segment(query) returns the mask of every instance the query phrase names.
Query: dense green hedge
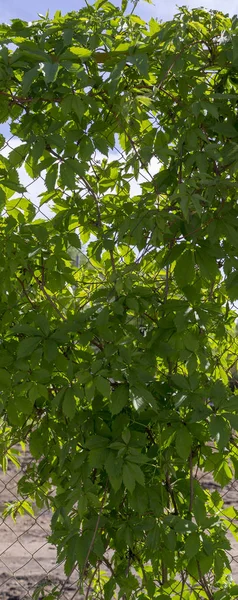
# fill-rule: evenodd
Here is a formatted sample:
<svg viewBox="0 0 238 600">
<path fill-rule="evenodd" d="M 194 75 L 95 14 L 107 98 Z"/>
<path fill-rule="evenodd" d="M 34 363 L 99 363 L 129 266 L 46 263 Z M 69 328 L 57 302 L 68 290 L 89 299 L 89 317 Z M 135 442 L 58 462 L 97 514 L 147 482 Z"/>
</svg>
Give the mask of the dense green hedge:
<svg viewBox="0 0 238 600">
<path fill-rule="evenodd" d="M 236 509 L 224 509 L 220 493 L 205 491 L 198 479 L 202 469 L 224 487 L 238 472 L 237 434 L 238 424 L 236 389 L 230 390 L 227 376 L 237 361 L 237 345 L 234 330 L 238 292 L 238 152 L 238 21 L 215 11 L 181 9 L 171 22 L 142 21 L 124 0 L 122 9 L 102 0 L 63 17 L 58 11 L 52 20 L 47 16 L 29 24 L 17 19 L 0 26 L 0 121 L 10 123 L 11 139 L 6 141 L 1 134 L 0 179 L 1 218 L 0 223 L 0 329 L 1 451 L 4 469 L 7 457 L 16 461 L 13 446 L 20 441 L 29 443 L 33 459 L 20 483 L 20 491 L 26 499 L 23 505 L 10 505 L 5 512 L 15 515 L 18 509 L 31 511 L 31 502 L 53 507 L 51 541 L 57 546 L 59 560 L 65 560 L 66 575 L 77 565 L 80 573 L 79 586 L 85 598 L 229 600 L 238 596 L 238 588 L 230 577 L 228 528 L 236 535 Z M 76 269 L 68 258 L 71 247 L 81 249 L 88 259 Z M 36 200 L 29 182 L 36 180 L 40 197 Z"/>
</svg>

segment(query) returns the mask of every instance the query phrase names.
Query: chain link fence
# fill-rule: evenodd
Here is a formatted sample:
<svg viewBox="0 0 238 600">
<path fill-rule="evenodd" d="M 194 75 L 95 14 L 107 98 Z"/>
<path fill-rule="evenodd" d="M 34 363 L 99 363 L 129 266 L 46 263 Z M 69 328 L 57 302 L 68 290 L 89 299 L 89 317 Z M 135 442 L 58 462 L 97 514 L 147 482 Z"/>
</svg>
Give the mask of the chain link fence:
<svg viewBox="0 0 238 600">
<path fill-rule="evenodd" d="M 64 573 L 64 564 L 57 564 L 55 547 L 47 541 L 50 531 L 51 512 L 46 509 L 40 510 L 33 506 L 34 515 L 24 511 L 24 515 L 18 515 L 14 521 L 12 517 L 4 514 L 6 506 L 16 502 L 22 502 L 24 507 L 24 501 L 18 493 L 18 481 L 24 475 L 27 465 L 31 460 L 30 454 L 27 450 L 22 456 L 20 469 L 18 469 L 10 462 L 6 473 L 1 472 L 0 481 L 0 502 L 1 506 L 0 533 L 0 599 L 17 600 L 31 598 L 42 598 L 45 593 L 56 592 L 63 598 L 80 597 L 77 593 L 77 582 L 78 576 L 76 571 L 67 579 Z"/>
<path fill-rule="evenodd" d="M 78 589 L 79 579 L 77 569 L 67 578 L 64 572 L 64 565 L 57 563 L 56 549 L 47 541 L 50 534 L 51 511 L 46 509 L 40 510 L 34 507 L 34 515 L 25 513 L 17 516 L 15 521 L 9 516 L 3 514 L 7 504 L 24 501 L 18 493 L 18 481 L 23 476 L 31 459 L 30 454 L 28 450 L 22 454 L 20 470 L 10 462 L 6 473 L 0 472 L 0 502 L 2 515 L 0 521 L 0 600 L 42 599 L 47 594 L 55 594 L 51 598 L 55 597 L 67 600 L 82 600 L 83 598 Z M 222 489 L 219 485 L 215 483 L 211 475 L 202 472 L 194 474 L 202 484 L 203 489 L 220 493 L 224 504 L 217 509 L 227 509 L 227 519 L 232 527 L 233 534 L 228 530 L 228 539 L 231 547 L 227 550 L 227 558 L 231 567 L 233 579 L 238 583 L 238 539 L 236 510 L 238 510 L 238 481 L 234 480 L 228 485 Z M 91 599 L 101 598 L 92 592 Z M 106 566 L 100 568 L 106 570 Z"/>
</svg>

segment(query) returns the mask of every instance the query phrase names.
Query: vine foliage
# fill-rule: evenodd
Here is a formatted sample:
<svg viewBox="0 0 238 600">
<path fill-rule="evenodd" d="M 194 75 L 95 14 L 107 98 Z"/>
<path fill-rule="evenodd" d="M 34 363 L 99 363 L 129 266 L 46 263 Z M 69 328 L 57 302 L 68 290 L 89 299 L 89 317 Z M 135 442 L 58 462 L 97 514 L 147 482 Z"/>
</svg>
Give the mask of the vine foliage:
<svg viewBox="0 0 238 600">
<path fill-rule="evenodd" d="M 20 510 L 47 505 L 53 510 L 51 540 L 57 547 L 59 561 L 64 560 L 66 576 L 79 567 L 79 588 L 85 598 L 122 599 L 227 600 L 238 596 L 238 589 L 230 574 L 228 529 L 237 537 L 235 508 L 225 508 L 220 494 L 202 487 L 201 473 L 209 473 L 221 487 L 238 475 L 237 433 L 238 427 L 236 385 L 229 386 L 229 374 L 237 362 L 237 344 L 234 328 L 238 290 L 238 217 L 237 200 L 238 172 L 238 20 L 220 12 L 181 8 L 171 22 L 143 21 L 124 0 L 121 7 L 100 0 L 64 17 L 58 10 L 52 20 L 48 14 L 29 24 L 19 19 L 0 25 L 0 121 L 9 125 L 12 139 L 1 138 L 0 169 L 0 199 L 1 209 L 0 370 L 1 452 L 3 468 L 7 468 L 7 459 L 17 461 L 16 443 L 28 444 L 33 458 L 18 486 L 24 500 Z M 76 264 L 69 259 L 73 248 L 85 258 Z M 20 504 L 7 506 L 6 512 L 15 515 Z M 32 192 L 31 182 L 38 184 L 38 199 Z"/>
</svg>

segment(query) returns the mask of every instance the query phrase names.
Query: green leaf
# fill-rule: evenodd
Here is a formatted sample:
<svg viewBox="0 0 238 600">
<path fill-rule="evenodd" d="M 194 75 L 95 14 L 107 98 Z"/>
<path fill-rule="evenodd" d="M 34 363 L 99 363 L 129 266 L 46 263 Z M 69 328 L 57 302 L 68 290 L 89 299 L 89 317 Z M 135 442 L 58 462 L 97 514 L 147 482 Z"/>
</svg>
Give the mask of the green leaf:
<svg viewBox="0 0 238 600">
<path fill-rule="evenodd" d="M 36 430 L 31 433 L 30 438 L 29 447 L 30 445 L 30 451 L 34 458 L 38 459 L 44 454 L 46 447 L 46 441 L 45 437 L 40 430 Z"/>
<path fill-rule="evenodd" d="M 78 96 L 76 96 L 76 95 L 72 97 L 71 102 L 71 107 L 72 109 L 75 113 L 80 121 L 81 121 L 86 109 L 86 105 L 84 101 Z"/>
<path fill-rule="evenodd" d="M 216 123 L 213 128 L 216 132 L 220 133 L 224 136 L 228 138 L 233 138 L 238 137 L 238 132 L 231 122 L 227 121 L 226 122 L 220 123 Z"/>
<path fill-rule="evenodd" d="M 183 338 L 184 344 L 187 349 L 193 351 L 191 352 L 195 352 L 198 350 L 199 346 L 199 340 L 197 336 L 187 331 L 184 336 Z"/>
<path fill-rule="evenodd" d="M 108 156 L 109 149 L 109 145 L 107 141 L 104 137 L 97 134 L 96 133 L 93 137 L 94 144 L 97 150 L 99 150 L 103 155 Z"/>
<path fill-rule="evenodd" d="M 70 190 L 74 190 L 76 186 L 75 181 L 75 174 L 72 169 L 71 165 L 68 165 L 68 161 L 63 163 L 60 166 L 60 175 L 62 182 L 63 186 L 70 189 Z"/>
<path fill-rule="evenodd" d="M 117 492 L 120 488 L 122 484 L 122 460 L 120 457 L 116 456 L 115 452 L 109 451 L 108 451 L 106 460 L 105 461 L 105 469 L 108 475 L 110 483 L 115 492 Z"/>
<path fill-rule="evenodd" d="M 10 374 L 6 369 L 0 368 L 0 389 L 3 390 L 11 386 L 11 378 Z"/>
<path fill-rule="evenodd" d="M 135 466 L 130 464 L 131 463 L 125 463 L 123 467 L 123 482 L 126 489 L 132 494 L 134 490 L 136 481 L 133 468 L 131 467 Z"/>
<path fill-rule="evenodd" d="M 56 80 L 59 68 L 59 64 L 58 63 L 54 63 L 46 62 L 48 63 L 44 63 L 43 67 L 42 71 L 43 70 L 45 82 L 47 84 L 54 82 Z"/>
<path fill-rule="evenodd" d="M 182 212 L 184 217 L 187 222 L 189 221 L 189 197 L 185 194 L 184 194 L 181 199 L 180 204 Z"/>
<path fill-rule="evenodd" d="M 218 272 L 218 268 L 217 266 L 216 259 L 209 254 L 208 253 L 205 249 L 197 249 L 196 252 L 196 262 L 198 263 L 201 273 L 202 276 L 207 278 L 209 279 L 213 279 L 217 276 Z"/>
<path fill-rule="evenodd" d="M 188 390 L 190 389 L 189 384 L 186 378 L 182 375 L 177 373 L 171 377 L 171 379 L 175 386 L 180 389 Z"/>
<path fill-rule="evenodd" d="M 35 381 L 42 383 L 48 383 L 50 380 L 50 372 L 46 369 L 41 368 L 36 370 L 32 373 L 32 379 Z"/>
<path fill-rule="evenodd" d="M 111 391 L 111 387 L 109 381 L 100 375 L 95 378 L 95 385 L 97 389 L 102 395 L 103 397 L 108 398 L 110 397 Z"/>
<path fill-rule="evenodd" d="M 9 154 L 9 163 L 15 167 L 19 167 L 23 163 L 26 156 L 29 150 L 29 148 L 27 144 L 21 144 L 12 150 Z"/>
<path fill-rule="evenodd" d="M 200 218 L 202 215 L 202 208 L 201 203 L 203 200 L 203 198 L 198 196 L 197 194 L 193 194 L 191 198 L 191 200 L 196 212 Z"/>
<path fill-rule="evenodd" d="M 194 256 L 192 251 L 188 249 L 183 252 L 176 262 L 176 266 L 174 271 L 174 275 L 178 286 L 182 288 L 192 283 L 195 277 L 195 267 Z"/>
<path fill-rule="evenodd" d="M 185 544 L 185 554 L 188 559 L 190 559 L 197 555 L 199 551 L 200 547 L 200 537 L 198 533 L 196 532 L 192 532 L 187 538 Z"/>
<path fill-rule="evenodd" d="M 114 390 L 111 395 L 111 411 L 112 415 L 114 415 L 119 414 L 128 403 L 129 397 L 129 389 L 127 385 L 120 384 Z"/>
<path fill-rule="evenodd" d="M 182 533 L 187 534 L 197 530 L 197 525 L 192 521 L 180 517 L 176 517 L 176 518 L 174 521 L 174 530 L 178 533 Z"/>
<path fill-rule="evenodd" d="M 72 247 L 80 249 L 81 247 L 81 243 L 78 235 L 74 232 L 69 232 L 67 238 L 68 236 L 68 241 L 69 243 Z"/>
<path fill-rule="evenodd" d="M 228 424 L 227 422 L 222 416 L 218 415 L 213 415 L 215 416 L 212 416 L 209 424 L 209 428 L 211 435 L 211 436 L 217 443 L 219 449 L 222 450 L 229 445 L 229 442 L 231 434 L 231 429 Z"/>
<path fill-rule="evenodd" d="M 37 77 L 39 68 L 38 65 L 27 71 L 26 71 L 23 77 L 22 84 L 22 94 L 25 95 L 27 94 L 30 88 L 32 83 Z"/>
<path fill-rule="evenodd" d="M 116 586 L 116 580 L 114 577 L 110 577 L 110 578 L 106 583 L 105 582 L 103 587 L 104 593 L 103 591 L 105 600 L 111 600 L 113 597 Z"/>
<path fill-rule="evenodd" d="M 233 55 L 233 64 L 236 66 L 238 66 L 238 38 L 237 34 L 232 37 Z"/>
<path fill-rule="evenodd" d="M 157 20 L 152 17 L 149 22 L 150 34 L 153 35 L 157 34 L 160 29 L 161 29 L 161 26 L 158 20 Z"/>
<path fill-rule="evenodd" d="M 185 460 L 189 457 L 191 450 L 193 440 L 192 436 L 188 430 L 184 425 L 183 427 L 179 429 L 176 433 L 176 449 L 179 456 Z"/>
<path fill-rule="evenodd" d="M 223 487 L 229 483 L 232 479 L 233 478 L 233 474 L 231 469 L 226 459 L 225 459 L 220 461 L 220 462 L 215 468 L 213 473 L 215 481 L 216 481 Z"/>
<path fill-rule="evenodd" d="M 104 448 L 108 446 L 109 442 L 108 438 L 102 437 L 104 436 L 94 435 L 88 439 L 85 445 L 89 449 Z"/>
<path fill-rule="evenodd" d="M 140 485 L 145 486 L 145 479 L 144 474 L 139 465 L 135 464 L 136 463 L 126 462 L 127 466 L 129 469 L 130 473 L 132 473 L 134 478 Z M 123 480 L 123 481 L 125 485 L 124 478 Z"/>
<path fill-rule="evenodd" d="M 40 341 L 39 337 L 29 337 L 20 342 L 18 346 L 17 353 L 17 357 L 20 358 L 18 359 L 27 357 L 31 355 L 33 351 L 37 348 L 40 342 Z"/>
<path fill-rule="evenodd" d="M 91 56 L 92 55 L 92 51 L 86 48 L 78 46 L 71 46 L 71 47 L 67 49 L 73 54 L 79 58 L 87 58 Z"/>
<path fill-rule="evenodd" d="M 150 406 L 156 413 L 158 409 L 156 400 L 149 390 L 144 386 L 137 384 L 136 387 L 131 390 L 133 397 L 133 403 L 136 408 L 137 406 L 137 410 L 140 410 L 140 406 L 141 407 L 146 404 Z M 138 400 L 135 399 L 137 398 Z"/>
<path fill-rule="evenodd" d="M 58 166 L 59 165 L 55 164 L 51 166 L 47 172 L 45 179 L 45 182 L 47 189 L 49 192 L 54 190 L 58 173 Z"/>
<path fill-rule="evenodd" d="M 127 444 L 128 444 L 130 440 L 131 436 L 130 430 L 127 427 L 122 433 L 122 438 L 126 445 Z"/>
<path fill-rule="evenodd" d="M 128 2 L 128 0 L 122 0 L 121 3 L 121 9 L 123 13 L 124 13 L 127 8 Z"/>
<path fill-rule="evenodd" d="M 0 208 L 3 208 L 4 204 L 5 206 L 6 197 L 6 193 L 0 185 Z"/>
<path fill-rule="evenodd" d="M 37 314 L 35 317 L 35 323 L 40 329 L 44 336 L 48 337 L 48 336 L 50 332 L 50 325 L 49 321 L 44 314 Z M 40 335 L 40 332 L 37 333 Z"/>
<path fill-rule="evenodd" d="M 46 339 L 44 343 L 44 356 L 47 362 L 48 361 L 49 363 L 55 361 L 57 355 L 58 349 L 57 345 L 55 341 L 50 339 Z"/>
<path fill-rule="evenodd" d="M 197 496 L 194 500 L 193 509 L 194 514 L 197 524 L 202 527 L 206 526 L 207 520 L 207 513 L 204 501 L 203 501 L 198 497 Z"/>
<path fill-rule="evenodd" d="M 76 405 L 74 395 L 72 388 L 68 388 L 65 393 L 62 405 L 62 409 L 65 416 L 71 420 L 74 418 L 76 410 Z"/>
<path fill-rule="evenodd" d="M 94 151 L 94 147 L 92 142 L 89 136 L 83 136 L 81 139 L 79 148 L 80 154 L 83 160 L 86 161 L 90 159 Z"/>
<path fill-rule="evenodd" d="M 71 111 L 72 109 L 72 105 L 74 97 L 74 95 L 72 94 L 67 94 L 69 95 L 65 95 L 62 101 L 62 111 L 64 115 L 68 115 Z"/>
</svg>

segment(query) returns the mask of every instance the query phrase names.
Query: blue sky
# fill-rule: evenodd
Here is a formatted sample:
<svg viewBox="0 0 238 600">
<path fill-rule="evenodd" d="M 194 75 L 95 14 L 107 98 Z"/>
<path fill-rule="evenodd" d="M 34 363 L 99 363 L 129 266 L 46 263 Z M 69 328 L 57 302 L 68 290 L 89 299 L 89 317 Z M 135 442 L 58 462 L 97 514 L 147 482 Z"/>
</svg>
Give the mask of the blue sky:
<svg viewBox="0 0 238 600">
<path fill-rule="evenodd" d="M 0 0 L 0 22 L 7 22 L 12 18 L 21 18 L 28 21 L 37 18 L 37 12 L 45 14 L 48 8 L 50 11 L 50 15 L 53 16 L 54 12 L 59 9 L 64 13 L 81 8 L 84 4 L 83 0 L 8 0 Z M 186 1 L 170 0 L 154 0 L 153 6 L 142 0 L 141 0 L 135 12 L 147 21 L 152 16 L 165 20 L 170 19 L 177 10 L 177 6 L 186 5 L 190 8 L 202 6 L 208 9 L 214 9 L 229 13 L 232 16 L 238 12 L 238 5 L 237 0 L 227 0 L 225 3 L 224 0 L 190 0 Z M 120 0 L 116 0 L 114 4 L 118 4 Z"/>
</svg>

